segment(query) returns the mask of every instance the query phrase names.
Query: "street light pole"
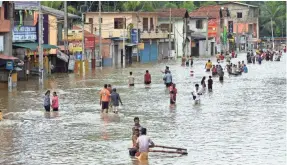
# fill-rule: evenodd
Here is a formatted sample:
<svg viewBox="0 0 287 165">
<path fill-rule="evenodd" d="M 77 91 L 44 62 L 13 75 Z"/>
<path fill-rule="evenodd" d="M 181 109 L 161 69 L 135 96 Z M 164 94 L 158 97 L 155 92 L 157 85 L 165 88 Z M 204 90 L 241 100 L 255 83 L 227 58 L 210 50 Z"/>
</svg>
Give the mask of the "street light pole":
<svg viewBox="0 0 287 165">
<path fill-rule="evenodd" d="M 102 32 L 101 29 L 102 31 L 101 26 L 101 22 L 102 24 L 101 19 L 102 21 L 101 16 L 101 1 L 99 1 L 99 54 L 101 61 L 101 70 L 103 68 L 103 64 L 102 49 Z"/>
<path fill-rule="evenodd" d="M 137 33 L 136 39 L 137 37 L 137 62 L 139 62 L 139 51 L 138 47 L 139 41 L 139 11 L 137 14 L 137 32 L 136 35 Z"/>
</svg>

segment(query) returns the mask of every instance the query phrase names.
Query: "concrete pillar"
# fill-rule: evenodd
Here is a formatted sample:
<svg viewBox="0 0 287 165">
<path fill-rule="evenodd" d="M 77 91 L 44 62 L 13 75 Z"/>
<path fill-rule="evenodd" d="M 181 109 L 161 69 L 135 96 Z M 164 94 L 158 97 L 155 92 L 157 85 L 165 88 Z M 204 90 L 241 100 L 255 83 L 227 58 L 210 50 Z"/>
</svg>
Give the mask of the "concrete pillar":
<svg viewBox="0 0 287 165">
<path fill-rule="evenodd" d="M 11 56 L 12 56 L 12 36 L 14 24 L 14 3 L 13 1 L 9 1 L 8 16 L 8 17 L 10 21 L 10 32 L 4 34 L 4 54 Z"/>
</svg>

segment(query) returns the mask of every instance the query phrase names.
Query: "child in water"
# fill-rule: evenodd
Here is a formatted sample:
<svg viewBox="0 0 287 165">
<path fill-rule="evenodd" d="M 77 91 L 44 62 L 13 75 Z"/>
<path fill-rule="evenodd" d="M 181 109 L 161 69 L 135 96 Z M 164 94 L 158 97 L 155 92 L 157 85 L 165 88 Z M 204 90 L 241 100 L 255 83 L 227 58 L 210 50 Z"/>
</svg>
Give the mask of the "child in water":
<svg viewBox="0 0 287 165">
<path fill-rule="evenodd" d="M 175 83 L 174 85 L 173 83 L 170 89 L 170 106 L 174 106 L 176 102 L 176 98 L 177 90 Z"/>
<path fill-rule="evenodd" d="M 57 92 L 53 92 L 52 105 L 53 112 L 54 111 L 58 111 L 59 105 L 58 97 L 56 93 Z"/>
<path fill-rule="evenodd" d="M 45 93 L 44 102 L 44 107 L 46 111 L 46 112 L 50 112 L 50 90 L 49 90 Z"/>
</svg>

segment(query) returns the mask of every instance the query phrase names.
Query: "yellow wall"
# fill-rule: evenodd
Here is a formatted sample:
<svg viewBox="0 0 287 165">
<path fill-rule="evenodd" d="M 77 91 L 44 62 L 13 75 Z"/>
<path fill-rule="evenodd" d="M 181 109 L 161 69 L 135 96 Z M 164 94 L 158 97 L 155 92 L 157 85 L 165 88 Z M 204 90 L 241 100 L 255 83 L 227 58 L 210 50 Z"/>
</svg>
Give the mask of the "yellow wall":
<svg viewBox="0 0 287 165">
<path fill-rule="evenodd" d="M 103 19 L 102 26 L 102 34 L 103 38 L 109 38 L 109 34 L 112 34 L 113 37 L 121 37 L 121 34 L 123 34 L 123 29 L 114 29 L 114 18 L 121 18 L 125 17 L 126 19 L 126 26 L 127 26 L 131 23 L 133 23 L 135 29 L 137 26 L 137 21 L 136 12 L 122 13 L 118 12 L 120 13 L 102 13 L 102 21 Z M 143 18 L 153 18 L 154 29 L 157 25 L 157 17 L 158 17 L 156 13 L 140 13 L 139 18 L 140 22 L 138 28 L 141 29 L 142 29 L 143 25 L 142 27 Z M 92 12 L 86 14 L 86 22 L 88 23 L 89 19 L 89 18 L 93 18 L 94 29 L 96 26 L 97 31 L 96 34 L 97 34 L 99 29 L 98 24 L 98 13 L 94 13 Z M 89 24 L 87 24 L 85 26 L 85 30 L 90 31 L 91 27 Z"/>
<path fill-rule="evenodd" d="M 58 35 L 57 22 L 57 18 L 55 16 L 49 15 L 48 14 L 49 26 L 49 44 L 51 45 L 55 45 L 57 46 Z M 56 54 L 56 49 L 51 49 L 50 52 L 50 54 Z"/>
</svg>

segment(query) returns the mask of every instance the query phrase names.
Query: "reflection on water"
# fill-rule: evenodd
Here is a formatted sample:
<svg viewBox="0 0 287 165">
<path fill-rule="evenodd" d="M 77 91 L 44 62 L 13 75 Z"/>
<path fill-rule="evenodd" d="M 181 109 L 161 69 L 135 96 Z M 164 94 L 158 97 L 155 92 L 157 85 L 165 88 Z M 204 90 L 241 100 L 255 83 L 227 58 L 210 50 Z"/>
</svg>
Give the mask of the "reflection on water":
<svg viewBox="0 0 287 165">
<path fill-rule="evenodd" d="M 224 78 L 224 83 L 220 83 L 217 78 L 213 78 L 213 92 L 207 92 L 201 97 L 201 104 L 195 105 L 191 95 L 194 85 L 200 82 L 202 76 L 210 76 L 203 70 L 206 59 L 196 59 L 192 68 L 181 67 L 179 62 L 166 62 L 156 65 L 139 65 L 124 69 L 113 69 L 109 68 L 92 72 L 85 75 L 79 74 L 55 74 L 45 81 L 43 88 L 38 86 L 38 80 L 33 78 L 26 82 L 18 82 L 18 88 L 9 92 L 4 88 L 0 88 L 0 108 L 3 112 L 5 120 L 0 122 L 0 164 L 15 164 L 44 165 L 57 164 L 82 165 L 86 164 L 105 165 L 126 165 L 139 164 L 140 162 L 129 157 L 127 148 L 131 147 L 131 129 L 134 117 L 139 116 L 142 125 L 148 129 L 148 134 L 156 144 L 187 148 L 189 154 L 185 156 L 155 153 L 150 153 L 148 164 L 185 165 L 227 164 L 246 165 L 269 165 L 273 164 L 280 165 L 286 164 L 285 156 L 286 146 L 286 83 L 285 60 L 278 62 L 265 62 L 261 65 L 248 65 L 249 73 L 236 77 L 230 77 L 226 74 Z M 120 106 L 119 114 L 100 114 L 99 93 L 105 83 L 114 85 L 121 96 L 124 106 Z M 164 86 L 162 80 L 163 75 L 160 71 L 164 69 L 166 65 L 170 66 L 171 71 L 178 90 L 176 107 L 169 107 L 169 92 Z M 58 93 L 60 105 L 59 112 L 45 112 L 43 106 L 43 97 L 47 88 Z M 145 70 L 149 70 L 152 76 L 152 84 L 148 87 L 142 84 Z M 129 88 L 127 84 L 127 77 L 132 70 L 136 80 L 135 87 Z M 194 70 L 194 76 L 190 76 L 190 70 Z M 238 58 L 245 61 L 245 55 Z M 238 59 L 232 59 L 234 64 Z"/>
</svg>

